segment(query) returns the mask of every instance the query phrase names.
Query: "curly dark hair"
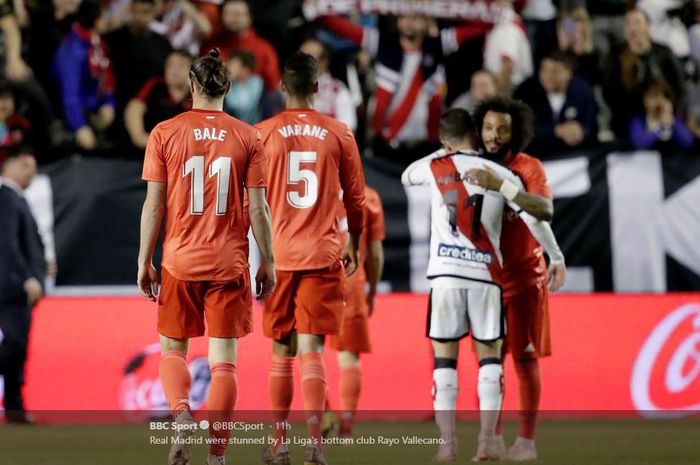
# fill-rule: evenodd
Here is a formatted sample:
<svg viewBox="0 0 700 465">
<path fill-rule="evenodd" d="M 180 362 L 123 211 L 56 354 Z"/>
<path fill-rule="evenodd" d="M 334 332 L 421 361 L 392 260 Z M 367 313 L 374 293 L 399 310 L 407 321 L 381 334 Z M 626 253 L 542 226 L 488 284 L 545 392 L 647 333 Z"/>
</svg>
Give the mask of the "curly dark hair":
<svg viewBox="0 0 700 465">
<path fill-rule="evenodd" d="M 483 149 L 482 132 L 485 115 L 489 112 L 502 113 L 510 115 L 511 119 L 511 140 L 509 144 L 513 153 L 517 153 L 522 151 L 529 145 L 533 138 L 534 134 L 534 115 L 532 109 L 524 102 L 507 97 L 499 96 L 487 99 L 478 104 L 474 112 L 473 118 L 476 126 L 479 144 Z"/>
</svg>

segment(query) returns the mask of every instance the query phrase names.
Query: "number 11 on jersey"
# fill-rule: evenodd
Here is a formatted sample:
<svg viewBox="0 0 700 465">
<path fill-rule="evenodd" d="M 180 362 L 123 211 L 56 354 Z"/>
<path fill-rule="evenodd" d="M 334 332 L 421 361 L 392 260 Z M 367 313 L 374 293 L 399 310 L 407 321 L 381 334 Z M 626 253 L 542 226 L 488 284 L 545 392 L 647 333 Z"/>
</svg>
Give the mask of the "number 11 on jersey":
<svg viewBox="0 0 700 465">
<path fill-rule="evenodd" d="M 191 175 L 190 182 L 190 211 L 192 215 L 201 215 L 204 211 L 204 178 L 205 156 L 195 155 L 188 159 L 183 166 L 183 178 Z M 226 215 L 231 167 L 231 157 L 217 157 L 209 166 L 209 170 L 208 177 L 217 176 L 216 206 L 216 216 Z"/>
</svg>

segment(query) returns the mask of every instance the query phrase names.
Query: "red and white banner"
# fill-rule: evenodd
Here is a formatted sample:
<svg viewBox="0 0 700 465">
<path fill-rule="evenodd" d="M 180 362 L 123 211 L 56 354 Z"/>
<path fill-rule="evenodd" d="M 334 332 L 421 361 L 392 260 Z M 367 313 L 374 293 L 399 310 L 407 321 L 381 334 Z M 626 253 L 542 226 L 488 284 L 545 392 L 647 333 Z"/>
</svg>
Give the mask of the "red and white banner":
<svg viewBox="0 0 700 465">
<path fill-rule="evenodd" d="M 637 411 L 641 416 L 678 416 L 700 411 L 700 294 L 636 295 L 597 294 L 552 296 L 550 303 L 554 355 L 542 361 L 543 381 L 542 409 L 557 414 L 607 416 Z M 32 410 L 144 410 L 165 408 L 157 372 L 159 356 L 155 305 L 140 298 L 53 298 L 44 299 L 34 313 L 26 386 L 27 407 Z M 369 411 L 431 411 L 432 355 L 425 333 L 427 295 L 395 294 L 381 296 L 371 324 L 374 353 L 363 358 L 364 385 L 359 408 Z M 261 335 L 261 308 L 255 310 L 255 332 L 239 342 L 239 395 L 237 410 L 267 410 L 267 372 L 272 344 Z M 193 377 L 193 401 L 200 406 L 205 400 L 209 376 L 206 360 L 206 338 L 199 338 L 193 341 L 188 359 Z M 461 350 L 459 409 L 476 409 L 476 363 L 467 345 Z M 517 409 L 517 387 L 511 361 L 507 361 L 505 409 Z M 337 406 L 337 367 L 332 350 L 327 353 L 330 403 Z M 297 394 L 293 408 L 302 409 L 301 400 Z"/>
</svg>

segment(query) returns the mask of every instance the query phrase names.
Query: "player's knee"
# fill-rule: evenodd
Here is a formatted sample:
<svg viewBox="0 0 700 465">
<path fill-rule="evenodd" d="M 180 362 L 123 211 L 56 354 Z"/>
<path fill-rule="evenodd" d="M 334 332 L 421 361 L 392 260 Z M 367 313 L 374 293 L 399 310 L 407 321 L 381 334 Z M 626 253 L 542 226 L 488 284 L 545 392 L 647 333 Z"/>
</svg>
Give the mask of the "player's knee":
<svg viewBox="0 0 700 465">
<path fill-rule="evenodd" d="M 346 351 L 342 351 L 338 353 L 338 365 L 342 368 L 352 368 L 360 365 L 360 358 L 359 354 L 352 352 Z"/>
<path fill-rule="evenodd" d="M 322 353 L 324 345 L 324 336 L 320 335 L 303 334 L 299 334 L 297 338 L 299 351 L 301 355 L 311 352 L 315 352 Z"/>
<path fill-rule="evenodd" d="M 487 358 L 496 358 L 502 361 L 502 339 L 497 339 L 499 340 L 488 342 L 475 341 L 475 346 L 480 360 Z"/>
<path fill-rule="evenodd" d="M 170 338 L 166 336 L 160 335 L 160 340 L 161 352 L 174 351 L 178 351 L 187 354 L 189 345 L 189 339 L 176 339 Z"/>
<path fill-rule="evenodd" d="M 439 358 L 457 359 L 458 357 L 459 345 L 457 341 L 449 342 L 439 342 L 433 340 L 432 342 L 434 357 Z"/>
<path fill-rule="evenodd" d="M 237 346 L 238 338 L 217 338 L 209 337 L 209 348 L 208 359 L 210 366 L 219 363 L 231 363 L 235 364 L 237 360 Z"/>
</svg>

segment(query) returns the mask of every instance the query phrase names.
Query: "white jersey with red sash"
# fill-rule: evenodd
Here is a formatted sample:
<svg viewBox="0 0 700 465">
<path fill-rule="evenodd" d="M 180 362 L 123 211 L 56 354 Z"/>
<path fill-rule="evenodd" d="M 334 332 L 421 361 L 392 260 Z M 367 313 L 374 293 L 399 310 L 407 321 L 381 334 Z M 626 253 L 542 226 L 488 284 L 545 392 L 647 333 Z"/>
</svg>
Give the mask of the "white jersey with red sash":
<svg viewBox="0 0 700 465">
<path fill-rule="evenodd" d="M 507 201 L 499 192 L 489 191 L 467 182 L 464 175 L 471 169 L 489 167 L 522 189 L 522 182 L 514 173 L 500 165 L 479 157 L 477 152 L 459 152 L 449 155 L 440 152 L 436 153 L 415 162 L 406 169 L 402 178 L 405 185 L 427 184 L 431 186 L 431 203 L 432 207 L 430 257 L 427 274 L 428 278 L 451 277 L 501 284 L 502 257 L 500 247 L 503 211 Z M 520 210 L 515 204 L 509 204 L 516 211 Z"/>
</svg>

